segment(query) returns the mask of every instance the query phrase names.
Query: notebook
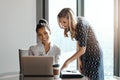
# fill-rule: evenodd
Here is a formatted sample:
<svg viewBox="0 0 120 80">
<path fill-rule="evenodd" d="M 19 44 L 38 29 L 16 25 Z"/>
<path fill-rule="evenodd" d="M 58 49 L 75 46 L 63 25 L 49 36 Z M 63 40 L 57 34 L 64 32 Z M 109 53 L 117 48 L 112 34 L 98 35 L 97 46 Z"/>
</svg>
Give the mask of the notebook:
<svg viewBox="0 0 120 80">
<path fill-rule="evenodd" d="M 28 77 L 32 76 L 41 77 L 39 76 L 44 77 L 48 77 L 46 76 L 51 77 L 49 76 L 53 77 L 53 66 L 52 68 L 53 62 L 53 57 L 51 56 L 22 56 L 21 59 L 21 67 L 22 71 L 21 69 L 22 72 L 20 73 L 24 74 L 22 75 L 27 77 L 28 75 Z"/>
<path fill-rule="evenodd" d="M 62 70 L 60 73 L 60 77 L 63 78 L 80 78 L 84 77 L 83 73 L 82 75 L 78 70 Z"/>
</svg>

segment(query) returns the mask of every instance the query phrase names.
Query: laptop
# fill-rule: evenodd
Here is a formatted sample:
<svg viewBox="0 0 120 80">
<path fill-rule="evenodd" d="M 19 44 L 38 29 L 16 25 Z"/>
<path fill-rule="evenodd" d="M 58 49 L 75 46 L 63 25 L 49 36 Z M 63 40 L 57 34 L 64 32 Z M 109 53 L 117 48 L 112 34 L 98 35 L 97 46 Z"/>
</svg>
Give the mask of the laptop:
<svg viewBox="0 0 120 80">
<path fill-rule="evenodd" d="M 33 77 L 31 76 L 35 77 L 33 76 L 38 77 L 53 77 L 53 66 L 52 68 L 53 62 L 53 57 L 51 56 L 22 56 L 21 59 L 21 70 L 22 68 L 21 73 L 24 75 L 22 76 L 29 77 Z"/>
</svg>

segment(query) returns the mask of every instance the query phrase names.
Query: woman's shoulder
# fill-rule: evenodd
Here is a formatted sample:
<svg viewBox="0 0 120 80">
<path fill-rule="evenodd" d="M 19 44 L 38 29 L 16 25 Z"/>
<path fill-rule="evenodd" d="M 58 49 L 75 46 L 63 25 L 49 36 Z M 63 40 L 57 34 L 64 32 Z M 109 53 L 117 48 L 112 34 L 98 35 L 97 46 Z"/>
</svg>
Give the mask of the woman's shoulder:
<svg viewBox="0 0 120 80">
<path fill-rule="evenodd" d="M 33 48 L 37 46 L 35 43 L 34 45 L 32 45 L 28 48 Z"/>
<path fill-rule="evenodd" d="M 51 43 L 52 48 L 57 49 L 55 50 L 60 50 L 60 48 L 57 44 L 53 43 Z"/>
<path fill-rule="evenodd" d="M 54 54 L 59 55 L 61 55 L 61 48 L 58 46 L 60 45 L 58 45 L 54 43 L 55 44 L 50 45 L 52 46 L 52 50 L 51 48 L 52 52 L 54 52 Z"/>
<path fill-rule="evenodd" d="M 77 25 L 80 26 L 80 25 L 86 27 L 90 26 L 90 25 L 86 18 L 82 16 L 78 16 L 77 19 Z"/>
<path fill-rule="evenodd" d="M 85 17 L 81 16 L 78 16 L 77 18 L 77 22 L 80 23 L 86 22 L 84 23 L 88 22 Z"/>
<path fill-rule="evenodd" d="M 55 48 L 59 48 L 59 46 L 57 44 L 53 43 L 51 43 L 51 46 Z"/>
<path fill-rule="evenodd" d="M 37 44 L 33 44 L 35 45 L 32 45 L 28 48 L 31 49 L 37 49 L 41 46 Z"/>
<path fill-rule="evenodd" d="M 77 20 L 85 20 L 87 19 L 83 16 L 79 16 L 78 15 Z"/>
</svg>

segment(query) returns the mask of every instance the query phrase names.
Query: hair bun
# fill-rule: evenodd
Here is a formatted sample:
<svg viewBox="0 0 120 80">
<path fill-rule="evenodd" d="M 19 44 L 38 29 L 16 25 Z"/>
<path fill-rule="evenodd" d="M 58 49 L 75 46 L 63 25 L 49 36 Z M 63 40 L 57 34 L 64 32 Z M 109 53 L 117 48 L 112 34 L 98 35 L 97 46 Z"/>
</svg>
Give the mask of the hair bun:
<svg viewBox="0 0 120 80">
<path fill-rule="evenodd" d="M 39 22 L 40 25 L 41 23 L 44 24 L 48 24 L 46 20 L 44 19 L 40 19 Z"/>
</svg>

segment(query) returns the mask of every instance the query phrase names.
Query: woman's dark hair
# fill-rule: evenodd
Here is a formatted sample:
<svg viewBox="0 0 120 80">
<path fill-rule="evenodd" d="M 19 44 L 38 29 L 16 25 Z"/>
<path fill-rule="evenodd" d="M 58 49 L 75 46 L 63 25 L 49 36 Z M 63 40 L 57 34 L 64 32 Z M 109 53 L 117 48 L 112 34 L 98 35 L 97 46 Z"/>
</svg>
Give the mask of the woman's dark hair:
<svg viewBox="0 0 120 80">
<path fill-rule="evenodd" d="M 44 19 L 40 19 L 39 22 L 36 27 L 36 31 L 38 34 L 38 29 L 40 29 L 44 27 L 46 27 L 51 33 L 48 22 L 46 22 L 48 21 Z"/>
</svg>

